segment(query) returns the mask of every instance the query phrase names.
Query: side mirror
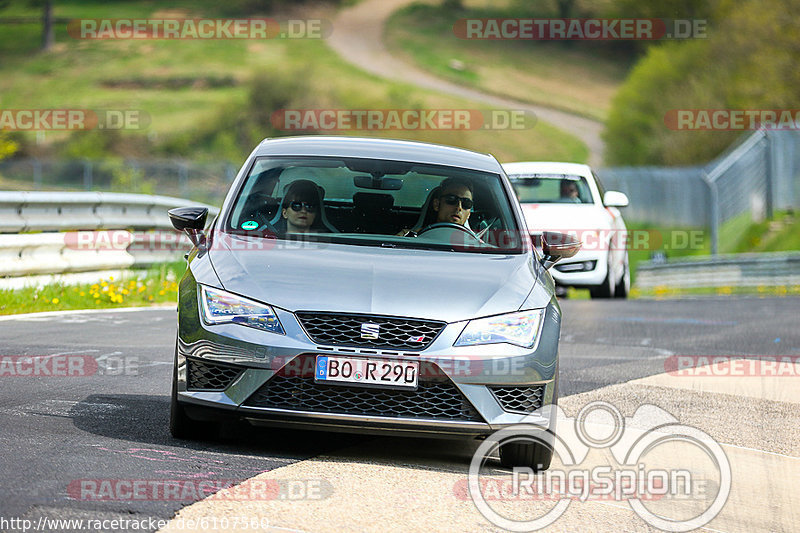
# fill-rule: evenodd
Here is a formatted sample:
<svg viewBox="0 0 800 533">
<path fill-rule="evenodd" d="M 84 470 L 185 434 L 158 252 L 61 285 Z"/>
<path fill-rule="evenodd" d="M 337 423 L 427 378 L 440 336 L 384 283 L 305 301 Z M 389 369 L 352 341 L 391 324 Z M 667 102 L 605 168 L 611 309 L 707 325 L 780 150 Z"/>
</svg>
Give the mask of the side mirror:
<svg viewBox="0 0 800 533">
<path fill-rule="evenodd" d="M 561 259 L 572 257 L 578 252 L 582 245 L 581 241 L 574 237 L 563 233 L 551 231 L 546 231 L 542 233 L 534 235 L 534 243 L 541 248 L 543 256 L 541 262 L 545 269 L 548 269 Z"/>
<path fill-rule="evenodd" d="M 629 201 L 628 197 L 624 193 L 616 191 L 607 191 L 603 198 L 603 202 L 606 207 L 615 207 L 619 208 L 629 206 Z"/>
<path fill-rule="evenodd" d="M 203 232 L 206 223 L 208 212 L 208 208 L 202 207 L 185 207 L 181 208 L 175 208 L 168 211 L 169 218 L 174 228 L 179 231 L 185 231 L 194 245 L 200 248 L 205 244 L 206 238 Z"/>
</svg>

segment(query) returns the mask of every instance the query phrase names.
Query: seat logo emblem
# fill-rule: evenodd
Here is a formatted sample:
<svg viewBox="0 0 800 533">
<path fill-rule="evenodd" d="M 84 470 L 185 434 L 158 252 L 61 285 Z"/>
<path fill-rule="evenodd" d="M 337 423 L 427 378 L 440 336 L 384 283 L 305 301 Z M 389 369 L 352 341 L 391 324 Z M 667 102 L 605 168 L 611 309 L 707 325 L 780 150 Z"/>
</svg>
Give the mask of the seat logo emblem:
<svg viewBox="0 0 800 533">
<path fill-rule="evenodd" d="M 375 323 L 363 323 L 361 326 L 361 339 L 378 339 L 380 332 L 380 325 Z"/>
</svg>

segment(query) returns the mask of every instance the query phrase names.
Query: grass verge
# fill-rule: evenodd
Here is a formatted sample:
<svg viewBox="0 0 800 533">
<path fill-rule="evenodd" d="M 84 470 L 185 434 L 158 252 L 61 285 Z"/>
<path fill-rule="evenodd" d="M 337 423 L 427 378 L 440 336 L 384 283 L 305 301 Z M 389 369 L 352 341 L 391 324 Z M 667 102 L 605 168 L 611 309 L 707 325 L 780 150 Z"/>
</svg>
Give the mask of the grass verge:
<svg viewBox="0 0 800 533">
<path fill-rule="evenodd" d="M 452 25 L 459 19 L 531 17 L 531 7 L 513 3 L 508 6 L 477 7 L 457 11 L 442 5 L 413 4 L 393 14 L 386 25 L 386 42 L 391 51 L 407 58 L 422 68 L 449 80 L 478 88 L 486 92 L 560 109 L 603 121 L 607 115 L 613 95 L 624 80 L 632 60 L 624 55 L 615 55 L 599 49 L 597 43 L 514 40 L 470 40 L 456 38 Z"/>
<path fill-rule="evenodd" d="M 56 283 L 40 287 L 33 287 L 14 290 L 0 290 L 0 315 L 80 309 L 98 309 L 143 306 L 177 301 L 178 282 L 185 272 L 186 262 L 164 263 L 145 270 L 131 270 L 124 273 L 121 279 L 99 279 L 93 284 L 68 285 Z"/>
<path fill-rule="evenodd" d="M 99 146 L 113 138 L 104 130 L 97 140 L 89 138 L 94 132 L 41 132 L 36 143 L 68 143 L 64 156 L 98 158 L 111 153 L 123 157 L 178 156 L 204 160 L 225 159 L 239 163 L 263 137 L 303 133 L 277 130 L 271 122 L 272 112 L 288 109 L 484 109 L 468 101 L 377 78 L 345 62 L 320 39 L 224 40 L 117 40 L 91 41 L 71 39 L 62 24 L 57 31 L 57 44 L 48 53 L 34 53 L 38 30 L 36 26 L 14 29 L 25 34 L 14 37 L 0 35 L 0 54 L 5 55 L 0 70 L 0 92 L 4 109 L 40 108 L 137 110 L 147 114 L 151 123 L 142 130 L 123 131 L 113 148 Z M 589 150 L 576 138 L 541 122 L 529 130 L 431 130 L 333 131 L 329 133 L 400 138 L 452 145 L 490 153 L 503 160 L 553 159 L 585 162 Z M 184 16 L 206 16 L 212 8 L 208 2 L 172 4 L 135 0 L 117 6 L 66 0 L 55 4 L 55 16 L 69 18 L 99 18 L 154 17 L 168 7 Z M 251 82 L 257 76 L 265 76 L 273 83 L 254 93 Z M 18 6 L 12 14 L 34 16 L 37 10 Z M 281 92 L 278 87 L 292 80 L 291 90 Z M 197 130 L 213 133 L 202 138 L 193 135 Z M 335 13 L 330 7 L 319 16 L 330 17 Z M 218 82 L 209 83 L 210 72 Z"/>
</svg>

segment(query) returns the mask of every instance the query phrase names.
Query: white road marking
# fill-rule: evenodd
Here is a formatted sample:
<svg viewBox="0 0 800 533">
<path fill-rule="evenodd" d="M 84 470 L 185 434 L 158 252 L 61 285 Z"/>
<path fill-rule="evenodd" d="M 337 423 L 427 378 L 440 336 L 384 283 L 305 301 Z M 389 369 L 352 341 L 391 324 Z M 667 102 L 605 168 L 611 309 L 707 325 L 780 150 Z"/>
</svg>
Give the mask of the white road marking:
<svg viewBox="0 0 800 533">
<path fill-rule="evenodd" d="M 73 315 L 92 314 L 126 313 L 133 312 L 171 309 L 176 309 L 176 304 L 171 303 L 167 304 L 162 304 L 144 307 L 135 307 L 100 309 L 69 310 L 61 311 L 53 311 L 0 316 L 0 321 L 21 320 L 31 321 L 32 320 Z"/>
</svg>

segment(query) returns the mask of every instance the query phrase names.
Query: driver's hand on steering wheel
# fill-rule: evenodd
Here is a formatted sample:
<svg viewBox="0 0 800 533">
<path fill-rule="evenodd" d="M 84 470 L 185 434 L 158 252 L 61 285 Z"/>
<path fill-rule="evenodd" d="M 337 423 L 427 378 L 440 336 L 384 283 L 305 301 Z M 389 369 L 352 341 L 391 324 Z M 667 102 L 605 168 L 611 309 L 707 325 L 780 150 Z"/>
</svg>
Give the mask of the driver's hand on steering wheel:
<svg viewBox="0 0 800 533">
<path fill-rule="evenodd" d="M 416 237 L 418 232 L 420 228 L 412 229 L 408 228 L 404 228 L 399 231 L 399 232 L 395 234 L 396 236 L 411 237 Z"/>
</svg>

